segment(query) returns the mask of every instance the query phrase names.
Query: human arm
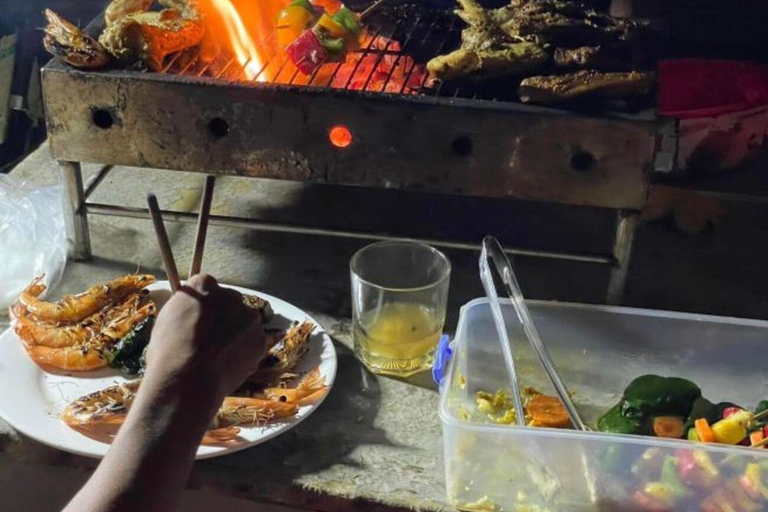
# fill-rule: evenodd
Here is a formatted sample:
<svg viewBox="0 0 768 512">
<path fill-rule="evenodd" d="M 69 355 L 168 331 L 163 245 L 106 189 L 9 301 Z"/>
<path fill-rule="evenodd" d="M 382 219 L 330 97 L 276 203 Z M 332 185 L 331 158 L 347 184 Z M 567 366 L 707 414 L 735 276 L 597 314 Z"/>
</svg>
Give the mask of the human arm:
<svg viewBox="0 0 768 512">
<path fill-rule="evenodd" d="M 195 276 L 173 296 L 161 311 L 152 334 L 147 357 L 147 368 L 136 398 L 126 419 L 107 454 L 88 482 L 65 508 L 65 512 L 83 511 L 96 512 L 169 511 L 175 507 L 192 466 L 197 448 L 211 420 L 226 394 L 232 391 L 250 374 L 264 356 L 266 349 L 265 337 L 258 315 L 244 305 L 239 293 L 221 287 L 210 276 Z"/>
</svg>

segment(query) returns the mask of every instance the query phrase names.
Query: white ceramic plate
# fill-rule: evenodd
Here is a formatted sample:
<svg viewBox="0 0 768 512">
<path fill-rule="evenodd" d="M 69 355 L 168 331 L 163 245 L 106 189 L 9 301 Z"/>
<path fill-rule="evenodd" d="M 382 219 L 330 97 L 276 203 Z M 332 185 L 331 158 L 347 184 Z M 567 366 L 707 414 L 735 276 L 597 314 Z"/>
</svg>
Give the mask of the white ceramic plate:
<svg viewBox="0 0 768 512">
<path fill-rule="evenodd" d="M 8 329 L 0 337 L 0 416 L 16 430 L 44 444 L 80 455 L 99 458 L 106 454 L 109 445 L 87 437 L 67 427 L 58 417 L 60 412 L 69 402 L 84 395 L 127 380 L 122 374 L 113 368 L 83 373 L 53 373 L 45 372 L 29 359 L 22 346 L 21 341 L 12 330 Z M 299 363 L 298 370 L 303 372 L 318 366 L 329 388 L 334 383 L 337 367 L 336 353 L 330 337 L 315 320 L 298 308 L 275 297 L 243 288 L 230 287 L 244 293 L 256 295 L 270 302 L 276 317 L 266 326 L 286 328 L 291 322 L 309 320 L 317 326 L 309 342 L 309 351 Z M 303 407 L 294 418 L 262 427 L 245 427 L 241 429 L 240 440 L 226 446 L 200 446 L 197 453 L 197 459 L 216 457 L 262 443 L 294 427 L 312 413 L 321 403 Z M 170 295 L 170 287 L 168 281 L 160 281 L 150 286 L 151 295 L 160 308 Z"/>
</svg>

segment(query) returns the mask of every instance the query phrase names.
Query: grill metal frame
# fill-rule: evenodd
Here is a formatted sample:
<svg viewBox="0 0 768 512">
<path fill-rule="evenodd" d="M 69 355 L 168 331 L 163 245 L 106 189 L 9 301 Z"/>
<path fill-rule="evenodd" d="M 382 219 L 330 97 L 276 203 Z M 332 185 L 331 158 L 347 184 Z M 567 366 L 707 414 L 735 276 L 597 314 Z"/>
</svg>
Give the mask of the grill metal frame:
<svg viewBox="0 0 768 512">
<path fill-rule="evenodd" d="M 607 265 L 612 269 L 606 301 L 618 304 L 622 296 L 639 211 L 645 205 L 661 131 L 667 124 L 646 113 L 638 115 L 569 111 L 525 105 L 487 95 L 480 89 L 441 84 L 425 90 L 425 79 L 416 95 L 317 86 L 315 73 L 305 85 L 296 84 L 296 73 L 285 83 L 241 82 L 203 76 L 206 71 L 189 74 L 191 63 L 179 75 L 171 73 L 180 54 L 170 59 L 162 73 L 148 73 L 134 70 L 78 71 L 54 60 L 43 69 L 42 77 L 51 151 L 60 164 L 68 196 L 67 220 L 71 257 L 82 260 L 91 257 L 87 215 L 97 214 L 147 218 L 147 211 L 87 203 L 87 198 L 112 165 L 120 165 L 360 186 L 384 187 L 464 195 L 512 198 L 618 210 L 612 254 L 579 254 L 508 248 L 511 253 Z M 267 230 L 381 240 L 385 235 L 272 223 L 266 221 L 213 217 L 210 223 Z M 406 53 L 421 31 L 383 24 L 372 29 L 372 33 L 399 38 Z M 355 137 L 352 145 L 341 150 L 327 141 L 330 127 L 346 125 Z M 84 187 L 79 162 L 107 164 L 94 183 Z M 403 58 L 387 46 L 382 51 L 364 47 L 360 53 Z M 427 240 L 437 246 L 476 249 L 474 245 L 442 240 Z M 445 27 L 433 20 L 424 27 L 424 41 Z M 431 50 L 438 54 L 451 39 L 443 33 Z M 189 221 L 185 212 L 165 212 L 168 220 Z M 447 30 L 459 31 L 455 19 Z"/>
<path fill-rule="evenodd" d="M 82 72 L 53 61 L 43 71 L 43 86 L 52 154 L 57 160 L 78 161 L 363 186 L 374 186 L 492 197 L 505 197 L 621 209 L 641 209 L 646 200 L 650 170 L 656 156 L 659 121 L 595 116 L 515 103 L 436 96 L 408 95 L 272 84 L 226 82 L 214 79 L 128 71 Z M 348 126 L 355 139 L 348 148 L 338 149 L 328 142 L 329 129 L 338 125 Z M 212 129 L 214 122 L 225 127 L 225 135 Z M 106 127 L 95 122 L 98 116 L 108 119 Z M 575 165 L 580 157 L 585 157 L 588 165 Z"/>
</svg>

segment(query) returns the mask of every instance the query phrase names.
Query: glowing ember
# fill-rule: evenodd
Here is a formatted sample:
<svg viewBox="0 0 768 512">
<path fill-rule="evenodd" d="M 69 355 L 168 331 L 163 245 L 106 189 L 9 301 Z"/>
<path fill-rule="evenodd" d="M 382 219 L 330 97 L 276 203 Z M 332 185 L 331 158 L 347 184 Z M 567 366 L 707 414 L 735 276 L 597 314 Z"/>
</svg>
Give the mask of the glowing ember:
<svg viewBox="0 0 768 512">
<path fill-rule="evenodd" d="M 332 145 L 339 148 L 345 148 L 349 146 L 352 142 L 353 138 L 351 131 L 347 127 L 342 125 L 338 125 L 331 128 L 329 132 L 329 139 Z"/>
<path fill-rule="evenodd" d="M 278 47 L 275 27 L 278 14 L 291 0 L 201 0 L 201 7 L 205 13 L 207 29 L 206 35 L 200 46 L 200 56 L 202 61 L 210 63 L 209 71 L 212 75 L 232 79 L 254 80 L 261 82 L 340 88 L 384 92 L 412 94 L 432 85 L 424 66 L 416 63 L 409 55 L 400 55 L 402 48 L 398 41 L 382 36 L 372 37 L 364 33 L 360 37 L 360 47 L 369 49 L 373 53 L 355 52 L 348 53 L 342 63 L 330 61 L 323 65 L 310 76 L 301 73 L 291 62 L 283 48 Z M 312 0 L 313 5 L 325 8 L 326 12 L 333 12 L 343 5 L 337 0 Z M 226 65 L 231 59 L 241 65 Z"/>
<path fill-rule="evenodd" d="M 432 81 L 429 77 L 424 66 L 416 63 L 410 56 L 405 55 L 381 54 L 376 52 L 367 54 L 350 54 L 346 61 L 333 78 L 331 87 L 372 91 L 409 94 L 416 93 L 423 87 L 432 87 Z M 376 50 L 397 53 L 401 52 L 401 46 L 398 41 L 381 36 L 377 36 L 372 42 L 369 37 L 363 44 L 363 48 L 370 44 L 371 50 Z"/>
</svg>

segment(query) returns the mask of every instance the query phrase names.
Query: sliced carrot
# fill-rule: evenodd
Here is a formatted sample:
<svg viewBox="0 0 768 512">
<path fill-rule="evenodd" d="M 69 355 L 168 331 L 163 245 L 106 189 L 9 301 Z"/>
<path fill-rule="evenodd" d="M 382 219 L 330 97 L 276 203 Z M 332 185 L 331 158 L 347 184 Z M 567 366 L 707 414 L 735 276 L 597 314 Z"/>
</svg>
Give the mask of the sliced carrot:
<svg viewBox="0 0 768 512">
<path fill-rule="evenodd" d="M 684 429 L 684 423 L 682 419 L 678 417 L 667 416 L 655 417 L 653 423 L 653 428 L 654 432 L 657 437 L 678 439 L 683 437 Z"/>
<path fill-rule="evenodd" d="M 700 442 L 707 443 L 711 443 L 715 442 L 715 436 L 706 418 L 702 418 L 695 421 L 694 426 Z"/>
<path fill-rule="evenodd" d="M 751 446 L 757 446 L 761 448 L 765 447 L 761 444 L 765 438 L 764 434 L 762 430 L 758 430 L 750 433 L 750 442 Z"/>
<path fill-rule="evenodd" d="M 558 398 L 553 396 L 541 395 L 534 395 L 529 401 L 526 408 L 526 412 L 531 418 L 531 426 L 536 426 L 558 428 L 562 428 L 570 426 L 570 420 L 568 414 Z"/>
</svg>

